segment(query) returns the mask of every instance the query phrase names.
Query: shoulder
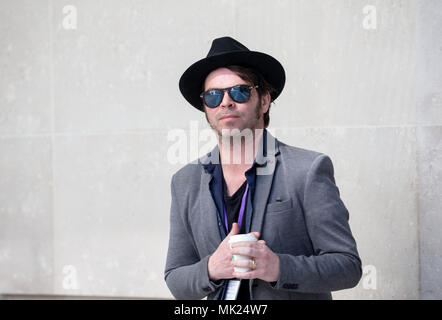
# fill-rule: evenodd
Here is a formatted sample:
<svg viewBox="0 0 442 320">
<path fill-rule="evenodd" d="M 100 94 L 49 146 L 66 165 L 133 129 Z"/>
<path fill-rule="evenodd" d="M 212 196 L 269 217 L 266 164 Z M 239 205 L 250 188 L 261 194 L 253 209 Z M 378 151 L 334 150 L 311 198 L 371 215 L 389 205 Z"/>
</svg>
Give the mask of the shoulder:
<svg viewBox="0 0 442 320">
<path fill-rule="evenodd" d="M 323 153 L 316 151 L 302 148 L 294 146 L 292 146 L 278 140 L 280 152 L 286 155 L 287 156 L 306 161 L 312 161 L 316 158 L 321 155 L 323 155 Z"/>
<path fill-rule="evenodd" d="M 289 145 L 280 141 L 279 141 L 280 159 L 280 164 L 282 168 L 282 172 L 293 177 L 299 181 L 307 181 L 313 177 L 319 175 L 334 176 L 334 167 L 330 156 L 324 153 L 317 151 L 302 148 Z"/>
<path fill-rule="evenodd" d="M 194 181 L 200 181 L 201 174 L 203 170 L 203 166 L 199 163 L 193 163 L 193 162 L 185 165 L 185 166 L 181 168 L 172 175 L 172 183 L 178 185 L 186 185 L 190 184 Z"/>
<path fill-rule="evenodd" d="M 279 144 L 279 149 L 281 154 L 281 158 L 284 163 L 289 166 L 295 166 L 303 171 L 309 171 L 313 167 L 320 163 L 327 162 L 331 162 L 330 158 L 328 155 L 321 152 L 302 148 L 289 145 L 278 140 Z"/>
<path fill-rule="evenodd" d="M 298 192 L 303 199 L 306 187 L 311 186 L 313 181 L 330 181 L 334 183 L 334 171 L 332 162 L 330 158 L 327 154 L 317 151 L 291 146 L 280 142 L 279 147 L 280 152 L 279 171 L 278 177 L 285 180 L 287 186 L 292 187 Z"/>
</svg>

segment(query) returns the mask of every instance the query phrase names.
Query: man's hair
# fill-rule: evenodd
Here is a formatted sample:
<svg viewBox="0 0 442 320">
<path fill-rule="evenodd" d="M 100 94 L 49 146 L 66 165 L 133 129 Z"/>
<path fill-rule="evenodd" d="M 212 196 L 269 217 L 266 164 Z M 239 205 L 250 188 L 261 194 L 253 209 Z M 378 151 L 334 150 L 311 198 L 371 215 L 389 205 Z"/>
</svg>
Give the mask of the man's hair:
<svg viewBox="0 0 442 320">
<path fill-rule="evenodd" d="M 276 89 L 271 86 L 260 73 L 253 69 L 242 66 L 233 65 L 231 66 L 227 66 L 226 68 L 237 74 L 240 78 L 249 83 L 253 85 L 257 85 L 258 86 L 257 90 L 260 100 L 262 95 L 269 92 L 271 98 L 274 93 L 275 93 Z M 270 117 L 269 115 L 271 104 L 273 101 L 272 97 L 271 99 L 268 111 L 263 115 L 264 121 L 264 128 L 268 127 L 270 121 Z"/>
</svg>

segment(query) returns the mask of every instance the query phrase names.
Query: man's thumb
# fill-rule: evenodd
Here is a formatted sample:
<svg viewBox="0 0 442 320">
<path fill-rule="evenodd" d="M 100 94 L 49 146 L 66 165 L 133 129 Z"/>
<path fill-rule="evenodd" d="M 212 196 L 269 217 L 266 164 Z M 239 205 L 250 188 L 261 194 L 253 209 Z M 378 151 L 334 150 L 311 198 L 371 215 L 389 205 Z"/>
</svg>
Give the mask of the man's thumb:
<svg viewBox="0 0 442 320">
<path fill-rule="evenodd" d="M 229 234 L 230 235 L 234 235 L 239 234 L 240 230 L 239 225 L 238 227 L 238 223 L 233 223 L 232 226 L 232 228 Z"/>
</svg>

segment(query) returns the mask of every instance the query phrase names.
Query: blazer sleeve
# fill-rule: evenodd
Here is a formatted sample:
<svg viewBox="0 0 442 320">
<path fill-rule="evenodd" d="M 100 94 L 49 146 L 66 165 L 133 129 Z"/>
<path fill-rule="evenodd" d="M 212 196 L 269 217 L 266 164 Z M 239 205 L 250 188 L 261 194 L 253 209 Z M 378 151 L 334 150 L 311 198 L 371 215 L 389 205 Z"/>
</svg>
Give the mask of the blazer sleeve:
<svg viewBox="0 0 442 320">
<path fill-rule="evenodd" d="M 277 289 L 313 293 L 330 292 L 356 286 L 362 276 L 361 262 L 357 250 L 356 243 L 353 237 L 348 223 L 349 213 L 341 199 L 338 188 L 335 184 L 333 164 L 328 156 L 321 154 L 313 162 L 306 176 L 303 199 L 303 204 L 306 226 L 313 246 L 314 254 L 309 256 L 296 256 L 285 254 L 278 254 L 280 261 L 280 278 L 273 287 Z"/>
<path fill-rule="evenodd" d="M 176 191 L 175 175 L 172 177 L 171 188 L 170 230 L 169 243 L 165 271 L 165 281 L 171 292 L 176 299 L 181 299 L 185 300 L 190 299 L 201 299 L 215 291 L 224 284 L 224 280 L 217 284 L 209 280 L 208 269 L 208 262 L 209 256 L 201 258 L 196 250 L 187 220 L 187 213 L 188 209 L 184 204 L 179 202 Z"/>
</svg>

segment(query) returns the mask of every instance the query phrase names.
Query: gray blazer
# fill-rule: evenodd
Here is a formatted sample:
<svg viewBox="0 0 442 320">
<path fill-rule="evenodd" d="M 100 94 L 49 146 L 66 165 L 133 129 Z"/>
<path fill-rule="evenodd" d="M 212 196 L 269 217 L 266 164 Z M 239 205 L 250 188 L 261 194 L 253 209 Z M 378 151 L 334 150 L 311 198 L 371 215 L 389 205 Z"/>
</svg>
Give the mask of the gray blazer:
<svg viewBox="0 0 442 320">
<path fill-rule="evenodd" d="M 327 155 L 287 145 L 277 140 L 267 132 L 268 136 L 275 141 L 273 152 L 259 159 L 270 165 L 269 173 L 256 175 L 256 187 L 253 202 L 253 213 L 250 230 L 261 232 L 261 239 L 265 240 L 270 249 L 278 255 L 280 260 L 280 277 L 276 284 L 271 284 L 259 279 L 250 280 L 249 285 L 252 299 L 331 299 L 331 291 L 354 287 L 359 282 L 362 273 L 361 264 L 356 245 L 348 223 L 349 214 L 340 197 L 338 188 L 335 184 L 332 161 Z M 176 299 L 219 299 L 224 281 L 216 284 L 208 279 L 208 259 L 222 241 L 217 222 L 217 209 L 209 189 L 211 175 L 205 171 L 200 163 L 190 163 L 173 175 L 171 185 L 170 237 L 165 272 L 165 281 Z M 200 162 L 207 161 L 207 156 L 199 159 Z M 212 153 L 218 151 L 217 145 Z"/>
</svg>

